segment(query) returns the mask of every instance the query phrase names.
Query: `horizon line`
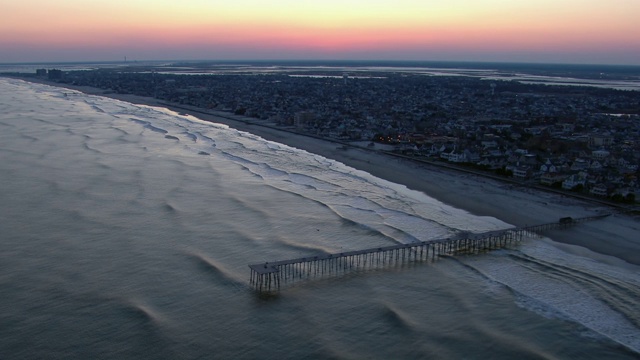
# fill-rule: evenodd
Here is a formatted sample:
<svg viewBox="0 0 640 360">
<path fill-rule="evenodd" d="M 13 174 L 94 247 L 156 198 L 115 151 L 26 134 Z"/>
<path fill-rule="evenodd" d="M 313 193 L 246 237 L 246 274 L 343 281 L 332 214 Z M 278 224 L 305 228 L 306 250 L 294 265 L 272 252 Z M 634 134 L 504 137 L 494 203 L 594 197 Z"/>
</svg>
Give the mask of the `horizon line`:
<svg viewBox="0 0 640 360">
<path fill-rule="evenodd" d="M 640 67 L 640 64 L 597 63 L 550 62 L 499 61 L 473 60 L 428 60 L 374 59 L 296 59 L 240 59 L 151 59 L 139 60 L 135 59 L 131 60 L 109 60 L 45 61 L 22 61 L 0 62 L 0 65 L 14 65 L 77 64 L 127 64 L 146 63 L 169 62 L 176 63 L 180 62 L 185 63 L 289 63 L 293 62 L 302 63 L 375 63 L 392 63 L 435 64 L 468 64 L 515 65 L 568 66 L 597 66 L 620 67 Z"/>
</svg>

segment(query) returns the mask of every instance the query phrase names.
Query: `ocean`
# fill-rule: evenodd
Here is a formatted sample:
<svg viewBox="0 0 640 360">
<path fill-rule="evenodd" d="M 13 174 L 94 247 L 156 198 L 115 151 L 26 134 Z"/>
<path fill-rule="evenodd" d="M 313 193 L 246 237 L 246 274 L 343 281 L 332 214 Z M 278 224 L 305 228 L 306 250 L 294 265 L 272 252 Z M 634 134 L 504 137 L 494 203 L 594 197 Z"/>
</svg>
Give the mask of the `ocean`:
<svg viewBox="0 0 640 360">
<path fill-rule="evenodd" d="M 0 77 L 0 359 L 326 359 L 540 359 L 631 359 L 640 357 L 640 279 L 637 266 L 621 266 L 564 250 L 549 238 L 531 238 L 514 248 L 479 255 L 447 257 L 434 261 L 297 283 L 267 297 L 250 286 L 248 264 L 443 238 L 465 231 L 476 233 L 513 227 L 497 218 L 475 216 L 419 193 L 315 154 L 265 140 L 257 136 L 161 108 L 143 106 L 63 89 Z"/>
</svg>

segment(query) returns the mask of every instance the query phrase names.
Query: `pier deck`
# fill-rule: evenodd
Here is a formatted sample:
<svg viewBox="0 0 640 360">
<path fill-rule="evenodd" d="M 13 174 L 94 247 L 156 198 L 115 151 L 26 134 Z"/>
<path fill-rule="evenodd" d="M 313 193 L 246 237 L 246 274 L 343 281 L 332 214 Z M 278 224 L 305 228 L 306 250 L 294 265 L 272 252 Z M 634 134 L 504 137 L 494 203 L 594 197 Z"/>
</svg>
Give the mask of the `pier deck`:
<svg viewBox="0 0 640 360">
<path fill-rule="evenodd" d="M 346 272 L 370 269 L 396 265 L 412 261 L 434 260 L 437 256 L 463 253 L 470 254 L 507 247 L 514 243 L 522 241 L 524 236 L 548 230 L 565 228 L 583 222 L 604 218 L 610 214 L 578 218 L 566 217 L 557 222 L 541 224 L 517 228 L 513 228 L 476 234 L 465 233 L 449 238 L 372 248 L 361 250 L 313 256 L 249 265 L 250 271 L 250 283 L 259 291 L 268 291 L 277 290 L 284 284 L 321 276 L 346 274 Z"/>
</svg>

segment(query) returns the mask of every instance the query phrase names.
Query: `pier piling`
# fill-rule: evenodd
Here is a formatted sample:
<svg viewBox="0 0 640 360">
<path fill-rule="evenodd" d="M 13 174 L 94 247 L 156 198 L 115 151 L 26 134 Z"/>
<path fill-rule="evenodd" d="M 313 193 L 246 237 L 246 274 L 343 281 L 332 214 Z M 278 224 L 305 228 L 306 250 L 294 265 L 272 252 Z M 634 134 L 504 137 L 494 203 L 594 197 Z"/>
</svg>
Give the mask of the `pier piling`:
<svg viewBox="0 0 640 360">
<path fill-rule="evenodd" d="M 435 261 L 437 255 L 475 254 L 507 247 L 520 242 L 527 236 L 553 229 L 563 229 L 582 222 L 604 218 L 610 214 L 578 218 L 564 217 L 558 222 L 502 230 L 473 235 L 466 233 L 451 238 L 418 242 L 339 253 L 308 257 L 250 265 L 250 284 L 259 292 L 269 292 L 279 290 L 282 285 L 319 277 L 332 276 L 340 276 L 352 271 L 362 271 L 394 266 L 398 266 L 412 262 L 427 261 Z"/>
</svg>

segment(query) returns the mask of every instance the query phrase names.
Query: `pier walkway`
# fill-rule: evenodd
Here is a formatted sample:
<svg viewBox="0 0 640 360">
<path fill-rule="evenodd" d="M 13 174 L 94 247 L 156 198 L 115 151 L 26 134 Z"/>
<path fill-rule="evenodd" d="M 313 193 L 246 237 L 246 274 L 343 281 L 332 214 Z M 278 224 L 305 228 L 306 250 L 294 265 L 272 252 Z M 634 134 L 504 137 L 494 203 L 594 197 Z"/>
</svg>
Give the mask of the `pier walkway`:
<svg viewBox="0 0 640 360">
<path fill-rule="evenodd" d="M 582 222 L 600 219 L 610 215 L 606 214 L 596 216 L 577 218 L 565 217 L 556 222 L 489 232 L 478 234 L 464 233 L 450 238 L 395 245 L 331 254 L 321 255 L 249 265 L 250 271 L 250 283 L 259 291 L 269 291 L 278 290 L 283 285 L 319 277 L 343 275 L 349 272 L 383 268 L 395 266 L 410 262 L 434 260 L 441 255 L 474 254 L 496 249 L 504 248 L 521 241 L 524 237 L 544 231 L 569 227 Z"/>
</svg>

